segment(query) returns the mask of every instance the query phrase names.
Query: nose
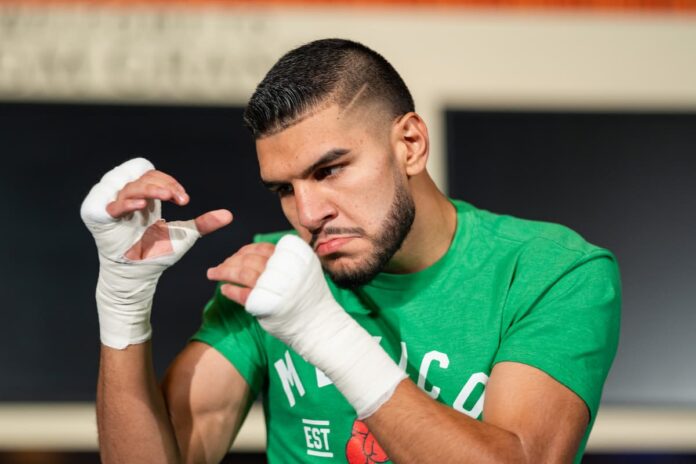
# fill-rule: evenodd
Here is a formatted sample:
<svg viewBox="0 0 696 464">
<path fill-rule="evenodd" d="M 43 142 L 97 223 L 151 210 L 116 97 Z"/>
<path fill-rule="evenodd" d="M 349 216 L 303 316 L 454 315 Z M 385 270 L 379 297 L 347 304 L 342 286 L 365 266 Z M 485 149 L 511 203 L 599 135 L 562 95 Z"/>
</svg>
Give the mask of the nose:
<svg viewBox="0 0 696 464">
<path fill-rule="evenodd" d="M 332 203 L 321 190 L 319 186 L 315 186 L 304 184 L 294 186 L 294 193 L 299 223 L 311 232 L 318 231 L 329 221 L 336 217 L 337 212 L 335 207 Z"/>
</svg>

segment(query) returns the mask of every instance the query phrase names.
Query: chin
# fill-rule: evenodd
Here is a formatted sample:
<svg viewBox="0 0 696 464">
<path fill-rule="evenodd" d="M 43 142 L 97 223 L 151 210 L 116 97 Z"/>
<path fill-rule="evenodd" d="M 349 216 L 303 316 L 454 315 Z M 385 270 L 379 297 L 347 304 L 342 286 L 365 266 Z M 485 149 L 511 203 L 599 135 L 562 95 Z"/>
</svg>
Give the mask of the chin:
<svg viewBox="0 0 696 464">
<path fill-rule="evenodd" d="M 344 254 L 327 255 L 322 262 L 322 266 L 331 279 L 338 287 L 346 289 L 354 289 L 369 283 L 380 270 L 370 266 L 369 260 L 364 259 L 350 258 Z"/>
<path fill-rule="evenodd" d="M 351 257 L 344 253 L 338 252 L 320 257 L 320 261 L 324 270 L 331 275 L 335 273 L 341 273 L 350 272 L 355 269 L 361 267 L 356 262 L 356 258 Z"/>
</svg>

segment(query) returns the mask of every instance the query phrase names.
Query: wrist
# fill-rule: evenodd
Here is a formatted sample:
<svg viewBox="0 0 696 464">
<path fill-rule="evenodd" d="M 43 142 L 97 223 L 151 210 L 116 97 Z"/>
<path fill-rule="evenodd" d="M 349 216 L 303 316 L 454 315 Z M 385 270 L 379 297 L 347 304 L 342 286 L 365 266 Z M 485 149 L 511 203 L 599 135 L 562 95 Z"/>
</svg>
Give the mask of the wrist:
<svg viewBox="0 0 696 464">
<path fill-rule="evenodd" d="M 300 238 L 292 235 L 285 235 L 278 243 L 264 270 L 246 301 L 246 310 L 257 317 L 261 326 L 268 332 L 285 342 L 309 362 L 324 372 L 354 408 L 361 419 L 369 416 L 391 397 L 396 387 L 406 376 L 366 330 L 350 317 L 334 298 L 325 280 L 319 260 L 310 247 Z"/>
<path fill-rule="evenodd" d="M 356 411 L 359 419 L 363 419 L 371 415 L 392 396 L 398 384 L 408 377 L 380 346 L 378 341 L 353 319 L 335 300 L 331 299 L 330 305 L 324 305 L 316 314 L 321 316 L 317 317 L 310 323 L 304 325 L 302 333 L 295 336 L 290 344 L 292 348 L 325 374 Z"/>
<path fill-rule="evenodd" d="M 114 284 L 114 278 L 109 279 L 112 270 L 101 267 L 95 293 L 100 331 L 100 340 L 104 345 L 117 349 L 123 349 L 132 344 L 141 343 L 151 338 L 152 331 L 150 321 L 151 309 L 156 282 L 138 282 L 138 289 L 120 287 Z"/>
</svg>

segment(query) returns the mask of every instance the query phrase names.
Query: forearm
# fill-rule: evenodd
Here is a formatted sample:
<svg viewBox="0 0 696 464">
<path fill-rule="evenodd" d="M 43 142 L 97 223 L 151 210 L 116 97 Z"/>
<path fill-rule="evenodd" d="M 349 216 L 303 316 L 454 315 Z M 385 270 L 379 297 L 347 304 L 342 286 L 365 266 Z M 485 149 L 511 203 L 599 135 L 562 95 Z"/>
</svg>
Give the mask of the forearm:
<svg viewBox="0 0 696 464">
<path fill-rule="evenodd" d="M 133 158 L 110 170 L 92 188 L 81 204 L 80 216 L 96 242 L 100 266 L 95 295 L 102 343 L 97 390 L 97 421 L 102 458 L 105 462 L 132 463 L 179 463 L 188 450 L 180 451 L 170 414 L 153 369 L 150 339 L 152 331 L 150 321 L 152 302 L 158 280 L 164 271 L 179 260 L 201 236 L 218 229 L 233 220 L 230 212 L 225 210 L 211 211 L 191 220 L 166 222 L 161 218 L 161 200 L 167 200 L 183 206 L 190 200 L 182 185 L 169 175 L 155 169 L 151 162 L 143 158 Z M 176 431 L 188 430 L 179 423 Z M 184 433 L 182 442 L 190 438 Z M 177 407 L 187 408 L 186 403 Z"/>
<path fill-rule="evenodd" d="M 364 420 L 369 429 L 394 463 L 404 464 L 409 463 L 471 462 L 476 463 L 526 463 L 522 442 L 516 435 L 501 428 L 471 418 L 430 398 L 408 379 L 399 384 L 393 396 L 372 415 Z"/>
<path fill-rule="evenodd" d="M 97 389 L 96 405 L 100 452 L 102 460 L 105 464 L 114 463 L 178 463 L 182 460 L 162 392 L 157 382 L 152 362 L 151 341 L 130 345 L 126 349 L 118 350 L 102 345 Z"/>
</svg>

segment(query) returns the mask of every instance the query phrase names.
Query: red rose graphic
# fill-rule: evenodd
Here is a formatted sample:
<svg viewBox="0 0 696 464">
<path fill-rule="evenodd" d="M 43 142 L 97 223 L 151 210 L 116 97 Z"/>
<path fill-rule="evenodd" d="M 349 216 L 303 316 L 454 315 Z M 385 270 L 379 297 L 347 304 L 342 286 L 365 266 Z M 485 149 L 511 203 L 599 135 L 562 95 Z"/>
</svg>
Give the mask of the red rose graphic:
<svg viewBox="0 0 696 464">
<path fill-rule="evenodd" d="M 346 456 L 349 464 L 374 464 L 388 462 L 389 458 L 386 453 L 381 447 L 363 421 L 356 420 L 353 425 L 351 437 L 346 444 Z"/>
</svg>

